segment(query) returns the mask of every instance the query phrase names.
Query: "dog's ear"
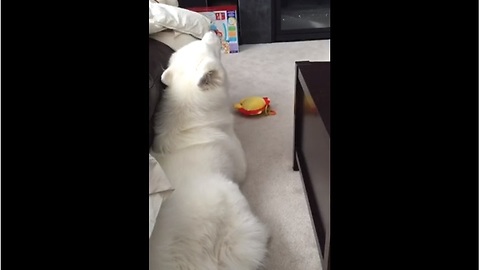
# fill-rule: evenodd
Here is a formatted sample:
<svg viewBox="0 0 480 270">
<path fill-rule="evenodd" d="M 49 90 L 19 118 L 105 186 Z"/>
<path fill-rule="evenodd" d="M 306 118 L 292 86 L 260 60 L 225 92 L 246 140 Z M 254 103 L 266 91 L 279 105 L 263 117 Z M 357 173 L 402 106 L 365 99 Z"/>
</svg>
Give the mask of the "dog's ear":
<svg viewBox="0 0 480 270">
<path fill-rule="evenodd" d="M 221 82 L 221 78 L 220 74 L 218 70 L 213 69 L 204 73 L 202 77 L 200 78 L 198 82 L 198 86 L 203 90 L 207 90 L 220 86 Z"/>
<path fill-rule="evenodd" d="M 164 71 L 161 76 L 161 80 L 164 84 L 168 86 L 169 85 L 170 85 L 172 78 L 172 72 L 170 67 L 165 70 Z"/>
</svg>

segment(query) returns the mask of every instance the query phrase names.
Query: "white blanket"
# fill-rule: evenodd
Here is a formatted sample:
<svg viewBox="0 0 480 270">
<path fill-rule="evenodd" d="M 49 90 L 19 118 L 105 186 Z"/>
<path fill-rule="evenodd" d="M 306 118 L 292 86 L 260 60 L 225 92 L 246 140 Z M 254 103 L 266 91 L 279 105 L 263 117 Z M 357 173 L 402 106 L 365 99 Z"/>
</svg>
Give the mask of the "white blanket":
<svg viewBox="0 0 480 270">
<path fill-rule="evenodd" d="M 150 237 L 154 227 L 158 213 L 164 200 L 168 199 L 169 196 L 174 190 L 171 185 L 163 170 L 156 160 L 149 154 L 149 217 L 149 237 Z"/>
<path fill-rule="evenodd" d="M 183 33 L 191 35 L 196 38 L 201 39 L 205 33 L 207 33 L 211 29 L 212 22 L 209 18 L 199 13 L 178 7 L 162 3 L 156 3 L 149 1 L 149 34 L 156 33 L 167 29 L 171 29 Z"/>
</svg>

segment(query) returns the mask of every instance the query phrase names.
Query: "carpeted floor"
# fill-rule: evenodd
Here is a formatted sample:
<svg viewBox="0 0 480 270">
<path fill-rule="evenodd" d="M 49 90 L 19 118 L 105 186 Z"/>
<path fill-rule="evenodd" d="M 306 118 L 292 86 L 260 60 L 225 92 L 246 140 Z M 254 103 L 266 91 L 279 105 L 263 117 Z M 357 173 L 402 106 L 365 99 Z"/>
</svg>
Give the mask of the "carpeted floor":
<svg viewBox="0 0 480 270">
<path fill-rule="evenodd" d="M 295 61 L 307 60 L 314 61 L 330 61 L 330 40 L 313 41 L 291 42 L 266 44 L 242 45 L 238 54 L 223 55 L 222 61 L 229 75 L 232 104 L 245 97 L 253 95 L 268 96 L 271 100 L 271 106 L 278 114 L 274 116 L 249 118 L 236 115 L 236 130 L 246 152 L 248 164 L 248 175 L 242 189 L 253 210 L 270 229 L 272 237 L 269 245 L 269 253 L 265 268 L 267 270 L 312 270 L 321 269 L 316 241 L 304 188 L 300 173 L 292 170 L 293 160 L 293 121 L 295 69 Z"/>
</svg>

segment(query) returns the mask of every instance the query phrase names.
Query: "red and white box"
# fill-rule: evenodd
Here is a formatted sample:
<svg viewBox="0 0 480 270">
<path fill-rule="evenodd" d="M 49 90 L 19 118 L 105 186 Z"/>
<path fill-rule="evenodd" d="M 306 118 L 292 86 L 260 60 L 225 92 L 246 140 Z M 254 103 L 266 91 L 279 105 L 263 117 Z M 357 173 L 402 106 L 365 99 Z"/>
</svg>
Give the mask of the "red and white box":
<svg viewBox="0 0 480 270">
<path fill-rule="evenodd" d="M 215 31 L 222 41 L 222 51 L 227 54 L 234 53 L 239 53 L 238 28 L 237 24 L 238 20 L 237 11 L 237 6 L 233 5 L 228 6 L 200 7 L 192 7 L 188 9 L 199 13 L 207 17 L 213 22 L 212 26 L 212 30 Z"/>
</svg>

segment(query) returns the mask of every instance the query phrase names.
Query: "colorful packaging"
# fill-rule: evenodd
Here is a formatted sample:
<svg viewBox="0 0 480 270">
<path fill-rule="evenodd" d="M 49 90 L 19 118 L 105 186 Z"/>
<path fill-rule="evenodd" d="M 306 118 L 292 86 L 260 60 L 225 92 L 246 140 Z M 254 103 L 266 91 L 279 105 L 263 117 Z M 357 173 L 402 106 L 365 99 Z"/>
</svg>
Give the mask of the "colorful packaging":
<svg viewBox="0 0 480 270">
<path fill-rule="evenodd" d="M 222 51 L 227 54 L 232 53 L 238 53 L 239 51 L 238 35 L 237 18 L 237 7 L 234 5 L 230 6 L 204 7 L 198 7 L 188 8 L 191 10 L 199 13 L 209 18 L 213 22 L 212 26 L 212 30 L 215 31 L 222 41 Z"/>
</svg>

